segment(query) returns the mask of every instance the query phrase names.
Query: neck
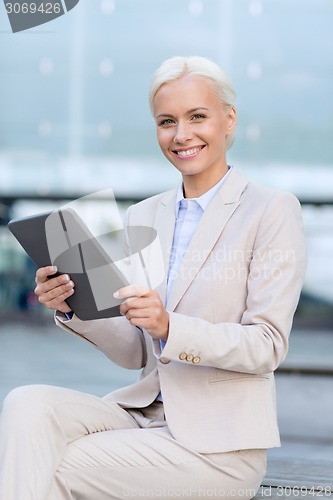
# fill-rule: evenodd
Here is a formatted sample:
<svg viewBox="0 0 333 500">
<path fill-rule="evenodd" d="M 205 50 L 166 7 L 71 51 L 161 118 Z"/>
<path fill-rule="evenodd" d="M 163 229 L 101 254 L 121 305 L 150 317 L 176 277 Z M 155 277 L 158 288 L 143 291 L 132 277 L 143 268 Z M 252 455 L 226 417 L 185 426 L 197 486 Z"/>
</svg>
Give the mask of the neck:
<svg viewBox="0 0 333 500">
<path fill-rule="evenodd" d="M 207 178 L 207 175 L 201 177 L 194 175 L 183 175 L 183 189 L 185 198 L 197 198 L 201 196 L 208 191 L 220 181 L 228 171 L 228 167 L 227 164 L 224 170 L 217 175 L 212 176 Z"/>
</svg>

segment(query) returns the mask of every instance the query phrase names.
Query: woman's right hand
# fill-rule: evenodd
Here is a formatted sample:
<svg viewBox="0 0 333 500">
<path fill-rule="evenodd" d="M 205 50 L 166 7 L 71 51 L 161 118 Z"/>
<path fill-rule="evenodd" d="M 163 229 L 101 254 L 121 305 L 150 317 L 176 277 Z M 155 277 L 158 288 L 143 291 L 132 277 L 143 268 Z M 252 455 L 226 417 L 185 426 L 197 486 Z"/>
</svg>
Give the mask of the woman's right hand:
<svg viewBox="0 0 333 500">
<path fill-rule="evenodd" d="M 66 273 L 52 278 L 51 276 L 57 273 L 57 268 L 54 266 L 46 266 L 48 267 L 39 268 L 36 273 L 36 287 L 34 292 L 37 296 L 40 303 L 44 305 L 49 309 L 58 310 L 64 313 L 68 313 L 72 311 L 65 300 L 74 293 L 74 284 Z"/>
</svg>

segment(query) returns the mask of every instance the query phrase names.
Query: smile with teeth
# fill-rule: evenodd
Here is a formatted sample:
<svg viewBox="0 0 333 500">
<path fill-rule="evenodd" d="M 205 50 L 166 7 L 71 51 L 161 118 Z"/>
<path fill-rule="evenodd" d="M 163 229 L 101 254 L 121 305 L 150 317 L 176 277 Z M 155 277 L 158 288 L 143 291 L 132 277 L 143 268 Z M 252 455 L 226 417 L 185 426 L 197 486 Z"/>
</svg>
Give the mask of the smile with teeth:
<svg viewBox="0 0 333 500">
<path fill-rule="evenodd" d="M 183 157 L 188 157 L 196 155 L 204 146 L 199 146 L 201 147 L 197 147 L 185 150 L 180 150 L 174 151 L 178 156 Z"/>
</svg>

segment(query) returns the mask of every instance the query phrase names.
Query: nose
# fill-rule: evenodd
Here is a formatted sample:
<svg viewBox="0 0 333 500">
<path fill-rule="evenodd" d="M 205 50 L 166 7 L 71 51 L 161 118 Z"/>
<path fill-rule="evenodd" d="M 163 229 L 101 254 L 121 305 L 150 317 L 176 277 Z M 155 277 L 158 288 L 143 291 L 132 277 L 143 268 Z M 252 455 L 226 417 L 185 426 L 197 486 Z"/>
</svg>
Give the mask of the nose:
<svg viewBox="0 0 333 500">
<path fill-rule="evenodd" d="M 192 138 L 192 133 L 191 129 L 190 124 L 183 122 L 178 122 L 175 132 L 174 141 L 175 143 L 180 144 L 184 143 Z"/>
</svg>

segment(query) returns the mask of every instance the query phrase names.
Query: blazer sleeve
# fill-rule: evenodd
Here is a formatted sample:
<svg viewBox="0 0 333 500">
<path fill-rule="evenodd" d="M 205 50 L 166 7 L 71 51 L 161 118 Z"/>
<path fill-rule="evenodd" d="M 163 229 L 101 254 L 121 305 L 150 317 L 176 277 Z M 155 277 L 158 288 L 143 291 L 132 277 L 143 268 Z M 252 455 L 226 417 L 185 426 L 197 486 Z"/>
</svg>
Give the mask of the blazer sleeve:
<svg viewBox="0 0 333 500">
<path fill-rule="evenodd" d="M 256 374 L 264 374 L 275 370 L 284 359 L 288 349 L 288 339 L 304 279 L 306 264 L 306 248 L 303 227 L 301 208 L 297 198 L 290 193 L 283 193 L 269 201 L 262 213 L 257 229 L 255 241 L 252 251 L 247 280 L 247 288 L 246 303 L 241 314 L 241 322 L 223 322 L 215 324 L 203 319 L 170 311 L 169 337 L 160 357 L 188 364 L 189 359 L 198 366 L 208 366 L 226 370 Z M 214 300 L 224 300 L 222 294 Z M 235 303 L 235 308 L 241 306 Z"/>
<path fill-rule="evenodd" d="M 147 360 L 147 352 L 145 339 L 143 333 L 140 329 L 133 326 L 123 317 L 101 319 L 88 321 L 82 321 L 75 314 L 71 320 L 67 320 L 62 313 L 56 312 L 55 317 L 56 325 L 69 333 L 76 335 L 80 338 L 90 343 L 95 347 L 102 352 L 113 362 L 121 367 L 135 370 L 143 368 L 146 364 Z"/>
</svg>

